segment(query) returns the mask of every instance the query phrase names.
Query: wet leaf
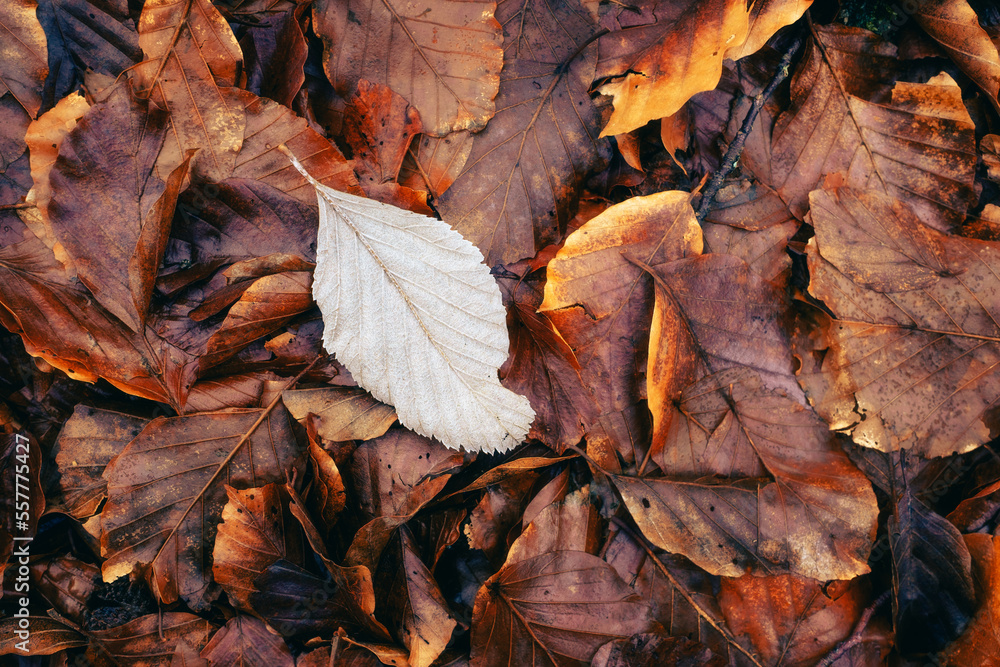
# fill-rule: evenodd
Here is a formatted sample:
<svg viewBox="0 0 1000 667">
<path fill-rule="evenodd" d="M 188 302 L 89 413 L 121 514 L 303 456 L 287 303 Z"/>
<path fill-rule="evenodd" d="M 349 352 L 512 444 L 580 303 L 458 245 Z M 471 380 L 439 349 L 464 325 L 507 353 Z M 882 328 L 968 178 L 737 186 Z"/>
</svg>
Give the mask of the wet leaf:
<svg viewBox="0 0 1000 667">
<path fill-rule="evenodd" d="M 426 437 L 435 437 L 448 446 L 473 451 L 504 451 L 521 443 L 534 416 L 528 400 L 502 387 L 495 373 L 506 358 L 508 344 L 504 313 L 498 289 L 476 249 L 443 222 L 327 188 L 314 180 L 321 215 L 314 294 L 325 319 L 324 344 L 347 367 L 356 381 L 376 398 L 394 406 L 402 424 Z M 425 289 L 428 281 L 434 282 L 435 291 Z M 415 363 L 422 366 L 420 374 L 413 372 Z M 397 333 L 389 338 L 385 335 L 391 327 Z M 306 173 L 296 159 L 295 166 Z"/>
<path fill-rule="evenodd" d="M 504 0 L 498 4 L 496 14 L 504 29 L 504 65 L 497 102 L 497 113 L 484 130 L 472 136 L 472 150 L 459 176 L 437 203 L 443 219 L 478 246 L 490 266 L 531 257 L 544 247 L 559 241 L 576 210 L 580 187 L 588 172 L 600 170 L 611 156 L 608 142 L 598 138 L 600 117 L 587 92 L 595 74 L 596 46 L 582 51 L 599 28 L 574 0 L 552 5 L 537 0 L 526 3 Z"/>
<path fill-rule="evenodd" d="M 649 607 L 624 583 L 607 563 L 587 553 L 572 551 L 557 551 L 507 565 L 485 583 L 477 594 L 472 623 L 472 664 L 481 667 L 496 665 L 566 665 L 589 661 L 598 648 L 614 637 L 627 637 L 649 629 Z"/>
<path fill-rule="evenodd" d="M 493 12 L 493 3 L 477 0 L 445 0 L 427 7 L 406 4 L 397 0 L 386 0 L 381 3 L 319 1 L 313 7 L 316 32 L 324 40 L 324 67 L 331 82 L 342 97 L 349 98 L 363 80 L 387 87 L 400 95 L 417 109 L 427 131 L 437 136 L 464 129 L 478 130 L 492 117 L 501 63 L 501 31 Z"/>
</svg>

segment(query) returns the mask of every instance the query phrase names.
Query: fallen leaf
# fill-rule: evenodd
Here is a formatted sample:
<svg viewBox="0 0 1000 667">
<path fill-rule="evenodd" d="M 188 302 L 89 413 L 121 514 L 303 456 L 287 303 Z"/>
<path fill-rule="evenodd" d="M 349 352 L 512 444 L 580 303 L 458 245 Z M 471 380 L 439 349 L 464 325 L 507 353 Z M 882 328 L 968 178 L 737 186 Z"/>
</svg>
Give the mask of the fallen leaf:
<svg viewBox="0 0 1000 667">
<path fill-rule="evenodd" d="M 439 137 L 456 130 L 480 130 L 492 116 L 502 58 L 500 46 L 502 37 L 499 25 L 493 15 L 493 3 L 480 0 L 444 0 L 432 6 L 420 7 L 392 0 L 376 4 L 351 1 L 345 3 L 320 0 L 312 6 L 316 33 L 324 41 L 324 68 L 336 91 L 346 99 L 356 91 L 361 79 L 384 86 L 399 94 L 417 109 L 428 132 Z"/>
<path fill-rule="evenodd" d="M 391 407 L 377 401 L 363 389 L 346 387 L 320 387 L 322 388 L 289 390 L 283 393 L 283 402 L 286 408 L 298 421 L 303 422 L 311 414 L 315 415 L 316 429 L 318 435 L 327 441 L 368 440 L 382 436 L 396 420 L 396 413 Z"/>
<path fill-rule="evenodd" d="M 0 487 L 3 493 L 0 497 L 0 576 L 9 564 L 16 573 L 19 565 L 23 567 L 28 564 L 12 557 L 24 543 L 19 538 L 32 537 L 38 533 L 38 522 L 47 504 L 41 483 L 42 455 L 37 441 L 23 433 L 2 433 L 0 437 L 0 471 L 3 475 Z"/>
<path fill-rule="evenodd" d="M 598 79 L 614 78 L 600 88 L 601 92 L 614 97 L 614 112 L 600 135 L 605 136 L 623 134 L 643 126 L 649 121 L 673 115 L 696 93 L 713 89 L 721 77 L 723 58 L 743 45 L 749 33 L 749 8 L 743 0 L 683 0 L 678 2 L 646 0 L 636 6 L 610 5 L 602 14 L 602 23 L 612 31 L 600 39 L 601 55 L 596 75 Z"/>
<path fill-rule="evenodd" d="M 644 633 L 634 635 L 628 639 L 619 639 L 602 646 L 594 656 L 591 662 L 591 667 L 630 667 L 646 664 L 677 665 L 687 667 L 722 667 L 727 664 L 723 658 L 714 654 L 709 648 L 683 637 L 676 637 L 657 634 Z"/>
<path fill-rule="evenodd" d="M 309 440 L 309 453 L 313 474 L 313 481 L 307 496 L 310 506 L 322 525 L 328 532 L 333 529 L 341 513 L 347 505 L 347 495 L 344 481 L 334 458 L 325 450 L 317 444 L 311 419 L 307 429 Z"/>
<path fill-rule="evenodd" d="M 212 554 L 212 573 L 216 582 L 225 589 L 233 605 L 245 611 L 254 611 L 249 605 L 249 598 L 256 590 L 253 585 L 254 580 L 272 564 L 282 559 L 300 566 L 305 563 L 302 537 L 297 524 L 289 512 L 287 494 L 283 498 L 280 485 L 272 483 L 264 486 L 238 491 L 228 485 L 224 486 L 228 500 L 222 511 Z"/>
<path fill-rule="evenodd" d="M 32 564 L 32 585 L 63 615 L 78 623 L 83 623 L 89 613 L 88 601 L 100 581 L 100 568 L 67 555 Z"/>
<path fill-rule="evenodd" d="M 139 434 L 148 420 L 116 412 L 77 405 L 73 414 L 63 427 L 57 441 L 57 452 L 55 458 L 60 474 L 58 485 L 62 495 L 62 504 L 71 515 L 79 519 L 85 519 L 95 514 L 107 495 L 107 483 L 102 476 L 105 467 L 116 456 Z"/>
<path fill-rule="evenodd" d="M 594 74 L 596 47 L 584 49 L 599 29 L 575 1 L 552 5 L 536 0 L 526 3 L 504 0 L 497 5 L 496 17 L 504 26 L 504 64 L 497 101 L 498 112 L 484 130 L 472 136 L 472 150 L 459 176 L 436 204 L 444 220 L 477 245 L 491 266 L 531 257 L 539 250 L 560 240 L 576 210 L 580 185 L 589 172 L 602 169 L 610 157 L 608 141 L 598 138 L 600 116 L 588 93 Z"/>
<path fill-rule="evenodd" d="M 889 452 L 903 447 L 932 457 L 971 450 L 994 437 L 994 407 L 1000 391 L 991 371 L 996 365 L 998 330 L 993 311 L 994 294 L 1000 290 L 993 267 L 1000 259 L 994 243 L 948 236 L 925 227 L 905 205 L 873 193 L 854 196 L 842 190 L 839 199 L 817 192 L 813 221 L 818 236 L 808 245 L 811 293 L 824 301 L 836 317 L 826 332 L 830 350 L 823 361 L 822 376 L 801 376 L 819 412 L 833 429 L 848 431 L 856 443 Z M 863 254 L 845 250 L 845 242 L 868 244 Z M 871 215 L 865 213 L 863 203 L 870 201 Z M 843 267 L 827 260 L 827 252 Z"/>
<path fill-rule="evenodd" d="M 173 660 L 197 659 L 199 650 L 203 648 L 217 627 L 189 612 L 165 612 L 146 615 L 116 627 L 91 633 L 91 644 L 87 652 L 87 658 L 94 667 L 109 667 L 114 664 L 123 667 L 155 667 L 171 665 Z"/>
<path fill-rule="evenodd" d="M 760 0 L 751 5 L 749 20 L 749 30 L 746 40 L 737 48 L 730 47 L 725 54 L 726 58 L 735 61 L 751 55 L 763 48 L 780 29 L 796 22 L 812 5 L 813 0 Z"/>
<path fill-rule="evenodd" d="M 980 25 L 976 11 L 964 0 L 933 0 L 918 4 L 911 14 L 916 23 L 940 46 L 951 60 L 983 91 L 993 107 L 1000 111 L 998 96 L 1000 92 L 1000 59 L 997 49 L 986 32 Z"/>
<path fill-rule="evenodd" d="M 119 85 L 104 102 L 92 106 L 63 140 L 49 176 L 51 191 L 48 213 L 54 233 L 71 258 L 80 278 L 101 304 L 135 332 L 141 332 L 147 315 L 156 277 L 166 246 L 175 204 L 188 170 L 188 161 L 182 161 L 163 182 L 151 173 L 166 134 L 166 115 L 133 96 L 127 85 Z M 99 223 L 111 219 L 115 224 Z"/>
<path fill-rule="evenodd" d="M 1000 614 L 998 595 L 998 577 L 997 538 L 991 535 L 977 534 L 969 534 L 963 536 L 972 560 L 972 576 L 977 593 L 981 600 L 979 609 L 963 632 L 945 651 L 949 664 L 964 666 L 981 665 L 985 667 L 995 667 L 1000 664 L 1000 631 L 998 631 L 998 614 Z"/>
<path fill-rule="evenodd" d="M 814 665 L 850 635 L 868 602 L 870 586 L 866 580 L 858 579 L 847 582 L 835 582 L 827 586 L 819 582 L 792 575 L 761 576 L 745 575 L 735 579 L 723 578 L 720 583 L 719 603 L 728 626 L 735 635 L 748 638 L 766 665 L 778 664 L 803 667 Z"/>
<path fill-rule="evenodd" d="M 269 98 L 285 106 L 291 106 L 297 93 L 305 82 L 304 66 L 308 56 L 308 44 L 300 21 L 309 5 L 285 3 L 286 6 L 271 6 L 259 24 L 249 26 L 240 43 L 244 54 L 247 77 L 246 89 L 259 96 Z"/>
<path fill-rule="evenodd" d="M 290 429 L 290 417 L 282 410 L 268 412 L 255 408 L 153 420 L 105 469 L 109 498 L 101 513 L 103 573 L 106 582 L 131 571 L 136 564 L 148 569 L 149 584 L 161 601 L 169 603 L 182 597 L 192 609 L 207 609 L 213 596 L 209 557 L 225 504 L 225 484 L 256 488 L 270 482 L 283 483 L 300 453 Z M 260 419 L 262 428 L 254 428 Z"/>
<path fill-rule="evenodd" d="M 394 407 L 402 425 L 428 437 L 435 437 L 448 446 L 473 451 L 504 451 L 523 441 L 534 415 L 527 399 L 501 387 L 496 372 L 509 352 L 504 311 L 497 286 L 474 246 L 443 222 L 331 189 L 313 180 L 320 208 L 320 232 L 313 292 L 325 319 L 324 344 L 350 371 L 354 378 L 377 399 Z M 292 157 L 294 165 L 307 176 L 301 164 Z M 429 280 L 436 286 L 433 291 L 426 288 Z M 414 371 L 415 362 L 421 365 L 419 374 Z"/>
<path fill-rule="evenodd" d="M 477 593 L 472 621 L 472 647 L 471 662 L 479 667 L 498 665 L 561 665 L 588 662 L 602 645 L 616 637 L 627 637 L 650 628 L 649 608 L 607 563 L 590 554 L 573 551 L 557 551 L 507 565 L 485 583 Z"/>
<path fill-rule="evenodd" d="M 282 638 L 269 630 L 263 621 L 255 617 L 243 614 L 238 614 L 227 621 L 226 625 L 218 630 L 201 652 L 201 657 L 207 659 L 213 667 L 246 667 L 257 665 L 272 667 L 295 667 L 295 661 L 288 647 Z"/>
<path fill-rule="evenodd" d="M 41 25 L 36 17 L 37 3 L 33 0 L 12 0 L 0 7 L 0 49 L 5 55 L 6 66 L 0 77 L 0 98 L 9 92 L 24 109 L 32 119 L 36 118 L 42 105 L 42 84 L 48 72 L 47 63 L 47 41 Z"/>
<path fill-rule="evenodd" d="M 402 164 L 398 178 L 400 183 L 415 190 L 426 190 L 435 198 L 440 197 L 454 182 L 460 176 L 472 149 L 474 134 L 466 131 L 452 133 L 440 138 L 427 135 L 420 135 L 413 140 Z"/>
<path fill-rule="evenodd" d="M 20 656 L 43 655 L 52 655 L 67 649 L 87 646 L 89 640 L 76 629 L 67 624 L 45 616 L 27 616 L 30 629 L 30 640 L 27 645 L 28 653 L 23 652 L 17 645 L 23 640 L 17 634 L 20 619 L 13 616 L 8 616 L 0 620 L 0 655 L 16 655 Z"/>
<path fill-rule="evenodd" d="M 964 220 L 966 210 L 975 200 L 973 185 L 975 158 L 974 128 L 957 85 L 949 77 L 933 79 L 925 84 L 892 81 L 892 75 L 897 68 L 894 47 L 866 31 L 838 26 L 816 27 L 816 39 L 810 42 L 804 62 L 791 81 L 792 106 L 775 121 L 769 164 L 757 169 L 758 178 L 775 189 L 796 216 L 801 217 L 807 209 L 809 192 L 821 186 L 824 176 L 840 171 L 849 187 L 876 191 L 911 202 L 923 222 L 944 231 Z"/>
</svg>

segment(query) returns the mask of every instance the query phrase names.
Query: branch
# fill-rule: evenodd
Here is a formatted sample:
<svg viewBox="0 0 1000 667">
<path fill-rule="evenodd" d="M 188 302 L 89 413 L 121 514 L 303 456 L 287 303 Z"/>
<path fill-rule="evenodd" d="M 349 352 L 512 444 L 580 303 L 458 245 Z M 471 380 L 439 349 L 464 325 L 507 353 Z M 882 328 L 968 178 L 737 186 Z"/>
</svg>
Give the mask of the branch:
<svg viewBox="0 0 1000 667">
<path fill-rule="evenodd" d="M 714 174 L 702 196 L 697 213 L 697 219 L 701 222 L 707 216 L 715 197 L 725 180 L 737 165 L 747 140 L 758 115 L 764 104 L 778 86 L 788 75 L 792 58 L 798 50 L 801 42 L 797 37 L 786 51 L 779 64 L 775 74 L 765 89 L 756 95 L 740 129 L 731 142 L 723 159 L 719 170 Z"/>
</svg>

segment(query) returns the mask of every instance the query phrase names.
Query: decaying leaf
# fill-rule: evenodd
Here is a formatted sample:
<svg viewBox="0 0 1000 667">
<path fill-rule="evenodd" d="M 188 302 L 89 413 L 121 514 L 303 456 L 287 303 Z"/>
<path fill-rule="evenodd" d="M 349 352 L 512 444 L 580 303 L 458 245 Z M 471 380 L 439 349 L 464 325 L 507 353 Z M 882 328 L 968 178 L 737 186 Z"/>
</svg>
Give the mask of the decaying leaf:
<svg viewBox="0 0 1000 667">
<path fill-rule="evenodd" d="M 325 317 L 324 345 L 348 368 L 355 379 L 377 399 L 394 407 L 402 425 L 456 449 L 503 451 L 521 443 L 534 416 L 528 400 L 502 387 L 495 373 L 507 356 L 508 341 L 500 292 L 476 248 L 440 221 L 331 189 L 313 180 L 320 208 L 320 226 L 313 294 Z M 294 166 L 312 180 L 299 162 L 292 157 Z"/>
<path fill-rule="evenodd" d="M 1000 385 L 995 373 L 1000 335 L 996 312 L 1000 287 L 995 268 L 1000 258 L 1000 251 L 994 243 L 949 236 L 926 227 L 906 205 L 871 192 L 862 194 L 842 189 L 836 193 L 814 192 L 812 219 L 817 236 L 808 246 L 812 293 L 826 303 L 836 318 L 827 333 L 830 350 L 822 364 L 823 377 L 803 376 L 805 386 L 810 389 L 818 411 L 833 429 L 848 431 L 857 443 L 889 452 L 903 447 L 932 456 L 969 451 L 992 438 L 995 427 L 994 406 L 1000 394 Z"/>
<path fill-rule="evenodd" d="M 580 185 L 590 171 L 602 169 L 611 155 L 607 140 L 598 138 L 600 116 L 588 93 L 596 61 L 596 46 L 584 49 L 599 29 L 575 0 L 552 4 L 541 1 L 504 0 L 497 5 L 497 19 L 504 25 L 504 65 L 497 102 L 498 112 L 483 131 L 472 135 L 472 151 L 458 177 L 437 204 L 443 219 L 478 246 L 490 266 L 531 257 L 544 247 L 559 241 L 576 210 Z"/>
<path fill-rule="evenodd" d="M 47 74 L 46 37 L 36 16 L 37 1 L 33 0 L 11 0 L 0 7 L 0 49 L 4 54 L 4 70 L 0 77 L 0 98 L 9 92 L 32 118 L 36 117 L 42 105 L 41 84 Z"/>
<path fill-rule="evenodd" d="M 108 483 L 108 501 L 101 514 L 103 575 L 107 582 L 131 571 L 136 564 L 148 569 L 150 585 L 163 602 L 171 602 L 181 597 L 194 609 L 206 609 L 214 597 L 209 556 L 226 501 L 224 484 L 258 488 L 269 482 L 283 483 L 298 453 L 287 413 L 280 409 L 270 413 L 254 408 L 153 420 L 105 469 L 104 476 Z M 258 420 L 265 422 L 256 429 Z"/>
<path fill-rule="evenodd" d="M 484 667 L 498 665 L 559 665 L 589 661 L 599 647 L 614 637 L 627 637 L 650 628 L 649 607 L 618 576 L 613 568 L 595 556 L 578 551 L 557 551 L 507 565 L 485 583 L 477 595 L 472 624 L 472 663 Z"/>
<path fill-rule="evenodd" d="M 317 33 L 324 41 L 324 67 L 337 92 L 346 99 L 353 94 L 362 80 L 386 86 L 400 95 L 417 109 L 428 133 L 441 136 L 456 130 L 480 129 L 493 114 L 498 78 L 502 61 L 500 27 L 493 17 L 493 3 L 480 0 L 446 0 L 427 6 L 391 0 L 375 3 L 318 0 L 312 9 Z"/>
</svg>

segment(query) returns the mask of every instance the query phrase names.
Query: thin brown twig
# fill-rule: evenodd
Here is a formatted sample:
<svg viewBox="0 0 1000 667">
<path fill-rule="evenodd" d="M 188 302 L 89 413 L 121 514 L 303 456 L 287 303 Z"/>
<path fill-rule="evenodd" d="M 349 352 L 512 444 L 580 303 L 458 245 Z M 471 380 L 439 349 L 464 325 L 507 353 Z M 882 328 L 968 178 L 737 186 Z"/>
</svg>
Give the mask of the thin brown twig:
<svg viewBox="0 0 1000 667">
<path fill-rule="evenodd" d="M 842 642 L 829 653 L 817 664 L 817 667 L 830 667 L 837 660 L 848 650 L 854 646 L 860 644 L 863 640 L 863 634 L 874 614 L 889 598 L 891 590 L 886 590 L 870 605 L 866 608 L 849 637 Z"/>
<path fill-rule="evenodd" d="M 704 220 L 708 213 L 714 200 L 724 181 L 735 168 L 739 161 L 747 139 L 750 134 L 757 117 L 764 104 L 781 82 L 788 76 L 791 62 L 799 48 L 801 40 L 797 38 L 785 52 L 774 75 L 766 88 L 756 95 L 740 129 L 730 143 L 719 169 L 713 176 L 703 194 L 697 213 L 697 218 L 700 222 Z"/>
</svg>

